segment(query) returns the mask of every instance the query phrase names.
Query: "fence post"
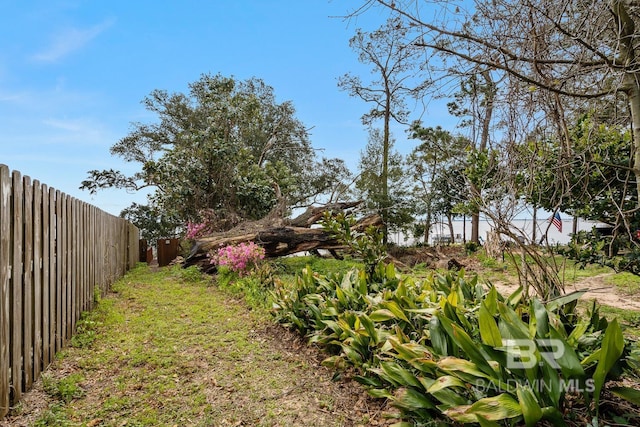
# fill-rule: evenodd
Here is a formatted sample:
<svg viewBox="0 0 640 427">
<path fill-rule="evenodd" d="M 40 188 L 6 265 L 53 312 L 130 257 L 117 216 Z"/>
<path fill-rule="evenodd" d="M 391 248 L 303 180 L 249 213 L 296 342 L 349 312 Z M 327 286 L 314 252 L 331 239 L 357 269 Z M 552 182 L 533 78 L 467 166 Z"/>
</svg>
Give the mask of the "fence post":
<svg viewBox="0 0 640 427">
<path fill-rule="evenodd" d="M 48 351 L 49 345 L 49 324 L 50 320 L 49 313 L 49 299 L 50 255 L 50 243 L 51 239 L 50 230 L 50 218 L 49 214 L 50 210 L 49 204 L 50 200 L 48 187 L 42 183 L 42 256 L 41 261 L 42 277 L 41 281 L 42 317 L 41 357 L 41 370 L 43 370 L 49 365 L 49 355 Z"/>
<path fill-rule="evenodd" d="M 172 238 L 170 239 L 157 239 L 157 247 L 158 255 L 157 253 L 158 264 L 160 267 L 169 265 L 178 255 L 179 249 L 180 240 Z"/>
<path fill-rule="evenodd" d="M 48 196 L 49 218 L 49 275 L 47 279 L 48 297 L 48 332 L 47 350 L 45 353 L 45 362 L 47 366 L 54 358 L 56 347 L 56 300 L 57 278 L 57 252 L 56 254 L 58 234 L 56 211 L 57 213 L 56 190 L 49 187 Z"/>
<path fill-rule="evenodd" d="M 66 264 L 64 255 L 65 239 L 63 225 L 64 218 L 63 209 L 63 193 L 56 189 L 56 242 L 55 252 L 56 264 L 56 283 L 54 288 L 55 296 L 55 307 L 54 311 L 55 315 L 55 346 L 52 350 L 52 358 L 56 352 L 62 348 L 62 337 L 63 333 L 62 322 L 63 292 L 62 292 L 64 281 L 63 277 Z"/>
</svg>

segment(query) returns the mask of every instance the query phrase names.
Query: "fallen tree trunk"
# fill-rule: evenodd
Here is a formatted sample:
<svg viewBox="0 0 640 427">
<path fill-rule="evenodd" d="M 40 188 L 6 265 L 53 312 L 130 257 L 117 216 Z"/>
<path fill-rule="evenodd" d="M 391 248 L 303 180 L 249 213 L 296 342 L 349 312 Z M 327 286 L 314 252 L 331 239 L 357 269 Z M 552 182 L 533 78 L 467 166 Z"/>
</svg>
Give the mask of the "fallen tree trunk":
<svg viewBox="0 0 640 427">
<path fill-rule="evenodd" d="M 284 220 L 285 224 L 289 226 L 300 227 L 310 227 L 314 224 L 318 223 L 323 217 L 326 212 L 343 211 L 341 212 L 349 213 L 349 211 L 347 210 L 360 206 L 363 201 L 356 201 L 352 202 L 345 202 L 333 203 L 326 205 L 317 207 L 311 206 L 306 209 L 306 211 L 297 217 L 290 220 Z"/>
<path fill-rule="evenodd" d="M 307 251 L 315 251 L 322 249 L 333 251 L 345 249 L 344 245 L 331 234 L 320 228 L 313 228 L 289 226 L 268 227 L 249 231 L 252 227 L 244 225 L 227 232 L 201 238 L 196 240 L 189 256 L 185 259 L 184 266 L 198 265 L 203 271 L 210 271 L 216 268 L 210 264 L 209 253 L 225 246 L 239 244 L 245 242 L 254 242 L 264 248 L 266 257 L 279 257 Z M 373 215 L 362 218 L 351 228 L 355 231 L 361 231 L 370 226 L 379 226 L 383 223 L 378 215 Z"/>
</svg>

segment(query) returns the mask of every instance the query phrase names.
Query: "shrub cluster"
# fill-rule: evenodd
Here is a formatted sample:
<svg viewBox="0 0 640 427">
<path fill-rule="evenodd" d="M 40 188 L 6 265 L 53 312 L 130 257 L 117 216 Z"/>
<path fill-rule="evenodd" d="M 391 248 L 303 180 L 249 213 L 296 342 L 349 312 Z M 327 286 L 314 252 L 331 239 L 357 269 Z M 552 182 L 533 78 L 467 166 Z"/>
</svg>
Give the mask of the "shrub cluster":
<svg viewBox="0 0 640 427">
<path fill-rule="evenodd" d="M 265 250 L 261 247 L 253 242 L 243 243 L 237 245 L 230 245 L 219 248 L 216 252 L 210 254 L 211 263 L 228 268 L 232 271 L 240 274 L 249 268 L 257 266 L 258 262 L 265 258 Z"/>
<path fill-rule="evenodd" d="M 400 410 L 403 417 L 419 424 L 445 418 L 450 422 L 479 424 L 483 426 L 522 425 L 532 426 L 543 420 L 558 426 L 569 425 L 572 417 L 580 417 L 577 423 L 597 425 L 600 401 L 607 379 L 622 374 L 630 346 L 623 337 L 616 319 L 610 322 L 599 315 L 595 303 L 587 316 L 577 316 L 575 309 L 580 293 L 571 294 L 546 303 L 534 298 L 525 302 L 521 289 L 508 296 L 503 296 L 492 286 L 487 290 L 477 283 L 477 277 L 465 277 L 464 272 L 430 277 L 423 281 L 399 277 L 393 266 L 380 263 L 373 272 L 355 268 L 345 273 L 321 275 L 306 267 L 293 284 L 278 283 L 273 292 L 274 314 L 279 321 L 298 331 L 331 353 L 324 363 L 335 368 L 354 367 L 359 374 L 356 379 L 368 386 L 372 396 L 389 399 Z M 635 394 L 631 389 L 608 387 L 610 391 L 628 399 Z"/>
<path fill-rule="evenodd" d="M 584 267 L 589 264 L 596 264 L 606 266 L 611 268 L 618 272 L 626 271 L 636 275 L 640 275 L 640 230 L 635 231 L 629 235 L 625 234 L 602 235 L 595 229 L 591 231 L 580 231 L 572 236 L 572 241 L 565 247 L 558 248 L 558 253 L 571 259 L 575 260 Z"/>
</svg>

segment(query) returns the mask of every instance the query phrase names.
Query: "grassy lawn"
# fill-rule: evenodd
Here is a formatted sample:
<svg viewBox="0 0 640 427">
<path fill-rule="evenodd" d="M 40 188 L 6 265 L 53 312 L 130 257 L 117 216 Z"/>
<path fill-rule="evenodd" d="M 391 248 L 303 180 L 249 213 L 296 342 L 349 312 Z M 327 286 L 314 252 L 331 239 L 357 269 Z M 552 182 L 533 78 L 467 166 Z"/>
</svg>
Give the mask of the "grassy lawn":
<svg viewBox="0 0 640 427">
<path fill-rule="evenodd" d="M 369 414 L 368 406 L 371 402 L 360 387 L 350 382 L 331 382 L 332 373 L 319 365 L 320 356 L 273 323 L 267 311 L 257 308 L 250 310 L 244 302 L 211 285 L 213 280 L 191 269 L 166 268 L 153 272 L 146 265 L 138 267 L 113 286 L 113 293 L 100 301 L 96 310 L 84 318 L 72 346 L 59 354 L 57 360 L 38 386 L 48 403 L 36 416 L 29 414 L 28 401 L 9 418 L 6 425 L 69 426 L 345 426 L 368 425 L 374 415 Z"/>
</svg>

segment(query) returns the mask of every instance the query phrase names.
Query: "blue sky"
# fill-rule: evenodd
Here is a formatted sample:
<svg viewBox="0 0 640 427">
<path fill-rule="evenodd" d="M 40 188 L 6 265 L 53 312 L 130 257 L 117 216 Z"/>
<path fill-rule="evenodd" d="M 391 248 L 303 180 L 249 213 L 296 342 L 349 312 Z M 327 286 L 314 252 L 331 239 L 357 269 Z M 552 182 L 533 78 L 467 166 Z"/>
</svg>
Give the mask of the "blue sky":
<svg viewBox="0 0 640 427">
<path fill-rule="evenodd" d="M 158 0 L 60 1 L 0 0 L 0 163 L 116 215 L 133 201 L 144 202 L 144 195 L 115 190 L 102 191 L 94 196 L 78 189 L 88 170 L 114 168 L 130 173 L 137 169 L 110 155 L 108 148 L 129 132 L 131 122 L 151 122 L 156 117 L 145 110 L 139 102 L 154 89 L 187 93 L 188 83 L 198 80 L 203 73 L 221 74 L 243 80 L 257 76 L 274 88 L 278 101 L 292 101 L 302 122 L 311 129 L 313 147 L 324 149 L 324 156 L 344 158 L 354 169 L 368 135 L 359 118 L 369 106 L 337 88 L 337 78 L 347 72 L 366 75 L 369 69 L 358 62 L 348 43 L 356 28 L 375 29 L 387 19 L 383 12 L 373 11 L 357 20 L 346 21 L 338 18 L 362 2 L 358 0 L 182 0 L 166 1 Z M 406 141 L 401 130 L 397 130 L 398 148 L 407 152 L 414 144 Z"/>
</svg>

